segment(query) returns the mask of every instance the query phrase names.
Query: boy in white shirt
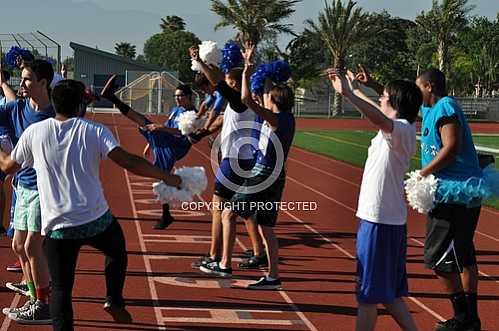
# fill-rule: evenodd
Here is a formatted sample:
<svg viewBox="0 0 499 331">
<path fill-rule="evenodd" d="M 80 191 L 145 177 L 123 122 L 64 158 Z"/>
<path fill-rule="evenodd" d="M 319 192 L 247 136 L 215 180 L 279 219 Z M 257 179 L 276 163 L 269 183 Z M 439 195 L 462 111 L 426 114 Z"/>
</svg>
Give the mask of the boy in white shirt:
<svg viewBox="0 0 499 331">
<path fill-rule="evenodd" d="M 180 186 L 180 177 L 166 173 L 152 165 L 143 158 L 130 154 L 120 147 L 108 128 L 103 125 L 79 117 L 83 112 L 84 84 L 71 80 L 63 80 L 56 85 L 52 93 L 53 104 L 56 112 L 55 118 L 33 124 L 24 131 L 10 157 L 4 153 L 0 153 L 0 166 L 2 170 L 11 173 L 22 167 L 33 167 L 38 175 L 38 188 L 40 199 L 42 226 L 41 231 L 45 238 L 44 247 L 48 262 L 52 281 L 51 312 L 54 330 L 73 330 L 73 314 L 71 302 L 71 294 L 74 281 L 76 263 L 81 246 L 89 245 L 98 249 L 106 255 L 106 265 L 105 270 L 107 293 L 104 309 L 118 322 L 129 322 L 133 319 L 125 308 L 122 292 L 124 286 L 127 263 L 125 240 L 120 225 L 112 215 L 104 196 L 99 176 L 99 162 L 108 157 L 120 166 L 138 175 L 159 179 L 170 185 Z"/>
<path fill-rule="evenodd" d="M 408 295 L 406 264 L 407 237 L 406 222 L 407 212 L 404 191 L 404 176 L 409 168 L 411 157 L 416 153 L 416 128 L 415 123 L 422 101 L 422 94 L 414 83 L 402 80 L 396 80 L 387 84 L 379 100 L 380 106 L 368 99 L 358 88 L 358 83 L 351 72 L 348 78 L 338 71 L 332 69 L 327 71 L 329 77 L 335 90 L 343 95 L 369 120 L 379 129 L 378 135 L 372 139 L 364 169 L 358 204 L 357 216 L 360 220 L 357 236 L 357 293 L 358 309 L 356 331 L 374 330 L 377 317 L 377 304 L 383 304 L 403 330 L 418 330 L 402 297 Z"/>
</svg>

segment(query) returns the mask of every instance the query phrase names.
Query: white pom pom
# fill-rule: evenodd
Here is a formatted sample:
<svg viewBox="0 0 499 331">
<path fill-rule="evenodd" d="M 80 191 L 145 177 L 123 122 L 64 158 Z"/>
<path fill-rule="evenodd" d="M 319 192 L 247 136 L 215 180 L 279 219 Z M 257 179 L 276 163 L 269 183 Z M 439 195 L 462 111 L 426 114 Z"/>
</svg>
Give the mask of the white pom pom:
<svg viewBox="0 0 499 331">
<path fill-rule="evenodd" d="M 409 177 L 405 182 L 405 189 L 408 201 L 411 207 L 419 212 L 419 213 L 426 214 L 433 209 L 434 205 L 434 199 L 437 186 L 438 179 L 431 175 L 424 177 L 420 176 L 420 170 L 418 170 L 408 173 Z"/>
<path fill-rule="evenodd" d="M 177 119 L 177 122 L 179 129 L 183 135 L 187 135 L 192 133 L 203 126 L 204 125 L 205 117 L 197 118 L 196 112 L 194 111 L 186 111 L 179 115 Z"/>
<path fill-rule="evenodd" d="M 206 64 L 211 65 L 218 66 L 222 59 L 222 53 L 220 49 L 218 49 L 216 42 L 212 41 L 203 41 L 199 46 L 199 56 Z M 192 61 L 191 69 L 194 71 L 201 72 L 201 68 L 197 61 Z"/>
<path fill-rule="evenodd" d="M 153 184 L 153 191 L 156 195 L 156 198 L 163 204 L 167 203 L 170 204 L 175 204 L 178 202 L 188 202 L 193 201 L 194 196 L 202 193 L 206 188 L 208 183 L 204 167 L 196 167 L 184 167 L 176 169 L 174 174 L 181 176 L 182 182 L 181 189 L 167 185 L 163 182 L 158 182 Z"/>
</svg>

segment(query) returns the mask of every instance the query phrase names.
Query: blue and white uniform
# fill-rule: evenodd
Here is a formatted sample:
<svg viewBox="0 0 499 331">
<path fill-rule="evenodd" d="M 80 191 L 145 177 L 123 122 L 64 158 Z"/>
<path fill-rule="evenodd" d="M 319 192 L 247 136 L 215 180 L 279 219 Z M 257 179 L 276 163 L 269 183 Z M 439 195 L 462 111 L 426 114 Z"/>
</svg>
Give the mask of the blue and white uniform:
<svg viewBox="0 0 499 331">
<path fill-rule="evenodd" d="M 173 168 L 175 162 L 183 158 L 188 152 L 190 150 L 191 144 L 186 136 L 179 134 L 177 135 L 158 130 L 152 132 L 139 128 L 139 132 L 143 135 L 150 145 L 154 156 L 154 165 L 165 171 L 170 172 Z M 177 118 L 184 112 L 193 110 L 197 112 L 197 108 L 187 110 L 183 107 L 176 106 L 171 109 L 170 114 L 167 120 L 164 124 L 166 128 L 178 128 Z M 151 124 L 152 122 L 146 119 L 146 124 Z"/>
</svg>

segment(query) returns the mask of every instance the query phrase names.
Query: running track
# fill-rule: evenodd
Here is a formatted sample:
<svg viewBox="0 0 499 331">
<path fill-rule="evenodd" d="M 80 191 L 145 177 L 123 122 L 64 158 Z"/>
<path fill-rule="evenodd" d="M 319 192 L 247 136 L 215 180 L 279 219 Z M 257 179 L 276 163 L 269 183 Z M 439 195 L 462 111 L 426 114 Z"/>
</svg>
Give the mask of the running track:
<svg viewBox="0 0 499 331">
<path fill-rule="evenodd" d="M 210 218 L 208 211 L 174 210 L 178 221 L 165 231 L 152 230 L 153 220 L 146 219 L 158 217 L 160 210 L 150 191 L 151 180 L 138 177 L 122 170 L 109 161 L 105 161 L 101 173 L 107 198 L 115 215 L 143 219 L 139 221 L 120 220 L 126 234 L 129 265 L 125 294 L 129 309 L 134 317 L 134 325 L 115 325 L 102 310 L 104 291 L 103 269 L 104 259 L 99 253 L 87 247 L 82 250 L 78 261 L 76 283 L 73 292 L 76 330 L 353 330 L 355 321 L 355 236 L 357 221 L 354 215 L 362 169 L 293 147 L 287 163 L 287 182 L 283 202 L 317 202 L 317 211 L 282 211 L 276 228 L 280 243 L 282 291 L 251 291 L 238 288 L 260 276 L 261 272 L 234 269 L 233 281 L 211 278 L 190 267 L 191 262 L 209 250 Z M 424 218 L 411 212 L 409 217 L 408 268 L 411 295 L 407 301 L 421 330 L 432 330 L 435 322 L 451 315 L 448 300 L 442 295 L 436 278 L 422 266 L 422 247 L 424 239 Z M 499 212 L 484 207 L 476 236 L 480 273 L 479 307 L 484 330 L 499 330 L 499 228 L 496 224 Z M 101 115 L 89 114 L 110 127 L 125 148 L 140 155 L 144 143 L 134 127 L 119 115 Z M 366 129 L 366 121 L 323 121 L 305 120 L 299 122 L 299 127 L 342 128 Z M 204 141 L 195 146 L 180 165 L 202 165 L 209 169 L 209 149 Z M 23 303 L 25 299 L 1 287 L 0 300 L 2 307 Z M 50 327 L 20 326 L 2 316 L 0 330 L 50 330 Z M 3 237 L 0 241 L 0 260 L 3 266 L 13 261 L 9 241 Z M 235 265 L 241 252 L 250 245 L 243 226 L 239 225 Z M 381 309 L 377 330 L 398 330 L 397 326 L 385 312 Z M 6 272 L 2 266 L 0 272 L 2 284 L 7 281 L 18 280 L 19 275 Z M 485 128 L 472 128 L 476 132 L 497 132 L 497 125 L 487 124 Z M 209 201 L 212 182 L 210 177 L 209 188 L 198 201 Z"/>
</svg>

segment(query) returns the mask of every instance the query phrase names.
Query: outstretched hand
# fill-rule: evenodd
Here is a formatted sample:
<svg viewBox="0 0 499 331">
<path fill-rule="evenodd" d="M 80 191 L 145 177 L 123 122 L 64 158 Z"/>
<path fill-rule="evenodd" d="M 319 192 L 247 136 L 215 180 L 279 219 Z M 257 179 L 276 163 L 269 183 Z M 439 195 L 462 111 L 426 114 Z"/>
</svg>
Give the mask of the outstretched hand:
<svg viewBox="0 0 499 331">
<path fill-rule="evenodd" d="M 156 131 L 164 127 L 162 126 L 164 125 L 153 123 L 149 124 L 148 124 L 144 126 L 147 131 L 151 132 Z"/>
<path fill-rule="evenodd" d="M 176 175 L 168 175 L 168 176 L 164 182 L 168 185 L 176 187 L 177 189 L 181 189 L 182 180 L 180 176 Z"/>
<path fill-rule="evenodd" d="M 347 78 L 346 78 L 344 73 L 339 71 L 339 70 L 334 68 L 330 68 L 325 71 L 326 74 L 327 72 L 328 77 L 331 82 L 333 87 L 337 93 L 344 95 L 350 90 L 349 84 Z"/>
<path fill-rule="evenodd" d="M 243 54 L 244 61 L 246 65 L 252 65 L 254 56 L 255 46 L 251 41 L 247 41 L 245 44 L 245 48 Z"/>
<path fill-rule="evenodd" d="M 368 71 L 362 64 L 358 64 L 358 71 L 355 75 L 355 79 L 362 83 L 362 84 L 367 85 L 370 83 L 372 79 Z"/>
</svg>

